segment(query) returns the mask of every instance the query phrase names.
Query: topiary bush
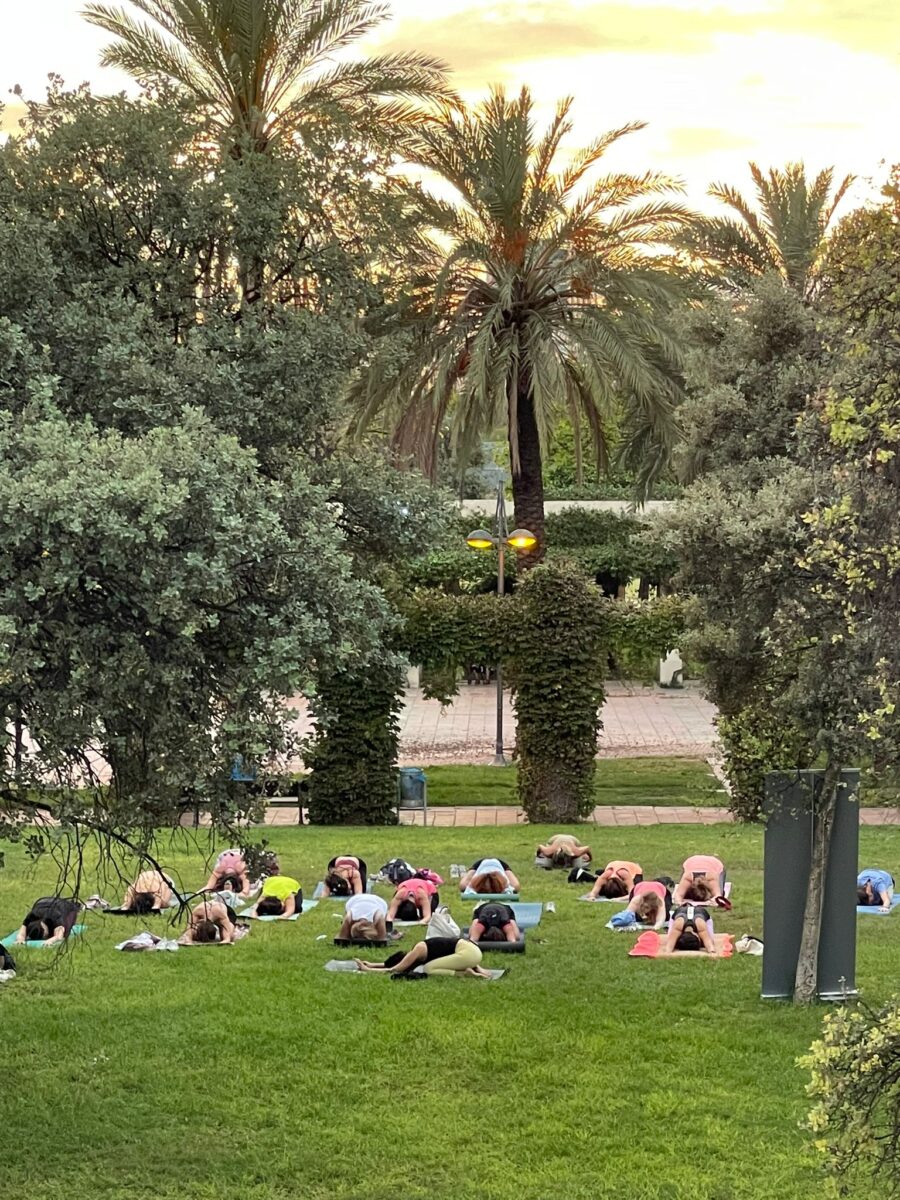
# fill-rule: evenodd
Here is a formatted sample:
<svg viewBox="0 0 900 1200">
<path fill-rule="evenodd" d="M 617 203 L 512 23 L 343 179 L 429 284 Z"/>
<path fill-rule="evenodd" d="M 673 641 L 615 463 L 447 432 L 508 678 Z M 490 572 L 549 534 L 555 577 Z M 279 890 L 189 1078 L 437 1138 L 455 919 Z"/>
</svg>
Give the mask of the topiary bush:
<svg viewBox="0 0 900 1200">
<path fill-rule="evenodd" d="M 316 733 L 304 757 L 309 770 L 309 819 L 312 824 L 334 825 L 343 824 L 376 825 L 395 824 L 397 791 L 396 766 L 399 741 L 399 715 L 402 705 L 404 675 L 397 659 L 355 670 L 346 670 L 319 677 L 317 694 L 311 700 L 311 708 L 316 720 Z"/>
<path fill-rule="evenodd" d="M 521 582 L 515 601 L 515 615 L 509 630 L 509 659 L 517 720 L 518 782 L 520 802 L 531 822 L 562 823 L 580 820 L 592 811 L 595 762 L 600 725 L 599 710 L 604 700 L 603 679 L 605 625 L 603 607 L 596 588 L 574 570 L 549 564 L 532 569 Z"/>
</svg>

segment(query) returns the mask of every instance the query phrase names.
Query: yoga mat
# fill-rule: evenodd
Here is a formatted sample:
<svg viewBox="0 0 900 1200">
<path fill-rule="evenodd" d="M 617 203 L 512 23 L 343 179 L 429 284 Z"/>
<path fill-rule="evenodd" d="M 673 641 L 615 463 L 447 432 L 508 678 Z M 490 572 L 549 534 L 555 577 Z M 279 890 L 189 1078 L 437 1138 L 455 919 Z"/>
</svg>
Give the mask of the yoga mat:
<svg viewBox="0 0 900 1200">
<path fill-rule="evenodd" d="M 461 899 L 468 901 L 474 900 L 481 901 L 500 901 L 509 903 L 520 900 L 518 893 L 492 894 L 483 894 L 468 890 L 461 893 Z"/>
<path fill-rule="evenodd" d="M 398 932 L 394 937 L 390 933 L 388 938 L 383 940 L 377 939 L 359 939 L 335 937 L 333 940 L 333 945 L 341 947 L 356 946 L 364 948 L 369 947 L 387 947 L 394 944 L 402 938 L 402 934 Z"/>
<path fill-rule="evenodd" d="M 22 945 L 16 946 L 16 936 L 18 931 L 16 930 L 2 939 L 2 945 L 7 948 L 22 948 Z M 28 941 L 23 945 L 29 949 L 42 948 L 47 948 L 48 941 Z M 69 938 L 81 935 L 85 931 L 86 926 L 82 924 L 76 924 L 71 930 L 68 936 Z M 60 943 L 56 943 L 53 948 L 57 948 Z"/>
<path fill-rule="evenodd" d="M 713 957 L 704 950 L 696 951 L 673 951 L 667 954 L 663 948 L 665 944 L 665 935 L 649 931 L 642 934 L 629 952 L 629 956 L 647 957 L 657 959 L 690 958 L 730 958 L 733 954 L 733 940 L 731 934 L 719 934 L 715 935 L 717 954 Z"/>
<path fill-rule="evenodd" d="M 889 916 L 894 909 L 900 905 L 900 895 L 893 895 L 890 910 L 885 911 L 878 907 L 874 906 L 857 906 L 857 914 L 872 914 L 882 916 Z"/>
<path fill-rule="evenodd" d="M 522 931 L 520 938 L 514 942 L 500 942 L 489 940 L 484 940 L 476 943 L 483 952 L 495 951 L 509 953 L 525 953 L 525 935 Z M 468 937 L 469 933 L 468 927 L 464 927 L 462 931 L 462 936 Z"/>
<path fill-rule="evenodd" d="M 234 915 L 239 919 L 251 919 L 265 922 L 280 921 L 296 921 L 299 917 L 318 905 L 318 900 L 303 900 L 302 913 L 295 913 L 288 918 L 272 916 L 267 915 L 259 916 L 252 912 L 252 907 Z"/>
<path fill-rule="evenodd" d="M 522 930 L 536 927 L 540 923 L 543 910 L 543 904 L 538 902 L 524 902 L 516 901 L 509 904 L 515 915 L 516 922 Z"/>
<path fill-rule="evenodd" d="M 589 893 L 576 898 L 580 901 L 596 903 L 612 903 L 619 904 L 626 907 L 629 902 L 627 894 L 621 897 L 612 898 L 599 896 L 593 898 Z"/>
<path fill-rule="evenodd" d="M 324 969 L 331 972 L 352 973 L 377 977 L 381 975 L 386 978 L 390 978 L 390 971 L 380 972 L 362 972 L 352 960 L 331 960 L 324 965 Z M 490 972 L 491 979 L 484 982 L 500 980 L 506 971 L 493 969 Z M 425 975 L 420 969 L 412 973 L 418 975 Z M 436 978 L 450 978 L 448 977 L 432 977 Z"/>
<path fill-rule="evenodd" d="M 615 932 L 641 933 L 646 932 L 654 932 L 657 928 L 638 923 L 623 926 L 615 925 L 611 921 L 607 921 L 604 927 Z"/>
<path fill-rule="evenodd" d="M 324 881 L 320 881 L 316 886 L 312 897 L 317 900 L 320 899 L 346 902 L 351 897 L 347 895 L 335 896 L 324 896 Z M 375 880 L 370 878 L 367 882 L 366 892 L 370 894 L 375 894 Z"/>
</svg>

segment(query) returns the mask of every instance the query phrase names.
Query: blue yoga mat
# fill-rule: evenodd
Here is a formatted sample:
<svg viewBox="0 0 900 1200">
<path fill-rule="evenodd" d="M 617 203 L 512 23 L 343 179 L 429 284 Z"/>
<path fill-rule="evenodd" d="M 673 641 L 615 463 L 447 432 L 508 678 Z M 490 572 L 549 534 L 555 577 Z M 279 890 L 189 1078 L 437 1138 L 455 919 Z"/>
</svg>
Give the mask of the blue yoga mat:
<svg viewBox="0 0 900 1200">
<path fill-rule="evenodd" d="M 16 937 L 18 930 L 11 933 L 3 939 L 1 944 L 6 948 L 23 948 L 20 946 L 16 947 Z M 40 948 L 45 948 L 49 945 L 47 941 L 39 941 L 31 940 L 24 943 L 24 946 L 31 949 Z M 69 938 L 81 935 L 87 927 L 82 924 L 76 924 L 71 930 L 69 934 Z M 57 942 L 53 948 L 59 945 Z"/>
<path fill-rule="evenodd" d="M 522 930 L 536 927 L 541 921 L 543 909 L 542 903 L 536 902 L 517 902 L 509 903 L 515 914 L 517 924 Z"/>
<path fill-rule="evenodd" d="M 320 881 L 316 886 L 312 897 L 317 900 L 321 899 L 326 900 L 342 901 L 345 902 L 351 897 L 347 895 L 342 895 L 338 896 L 334 895 L 328 896 L 324 896 L 324 881 Z M 366 893 L 374 894 L 375 890 L 375 886 L 374 881 L 370 879 L 367 883 Z"/>
<path fill-rule="evenodd" d="M 857 906 L 857 914 L 869 914 L 883 916 L 889 916 L 894 909 L 900 905 L 900 896 L 894 895 L 892 899 L 890 911 L 885 911 L 878 907 L 872 906 Z"/>
<path fill-rule="evenodd" d="M 493 894 L 482 894 L 471 890 L 467 890 L 461 893 L 461 898 L 466 901 L 496 901 L 511 903 L 519 901 L 519 895 L 515 893 Z"/>
</svg>

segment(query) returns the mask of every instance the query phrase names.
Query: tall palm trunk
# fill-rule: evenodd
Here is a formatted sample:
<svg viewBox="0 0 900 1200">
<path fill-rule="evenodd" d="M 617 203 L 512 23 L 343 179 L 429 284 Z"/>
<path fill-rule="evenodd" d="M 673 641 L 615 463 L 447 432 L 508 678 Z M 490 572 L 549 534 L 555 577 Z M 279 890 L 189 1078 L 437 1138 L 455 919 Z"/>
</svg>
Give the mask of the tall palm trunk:
<svg viewBox="0 0 900 1200">
<path fill-rule="evenodd" d="M 530 376 L 524 369 L 519 375 L 517 395 L 518 464 L 513 454 L 511 438 L 512 484 L 516 526 L 530 531 L 538 540 L 534 551 L 519 556 L 519 565 L 528 568 L 542 561 L 545 551 L 544 497 L 541 448 L 532 392 Z"/>
</svg>

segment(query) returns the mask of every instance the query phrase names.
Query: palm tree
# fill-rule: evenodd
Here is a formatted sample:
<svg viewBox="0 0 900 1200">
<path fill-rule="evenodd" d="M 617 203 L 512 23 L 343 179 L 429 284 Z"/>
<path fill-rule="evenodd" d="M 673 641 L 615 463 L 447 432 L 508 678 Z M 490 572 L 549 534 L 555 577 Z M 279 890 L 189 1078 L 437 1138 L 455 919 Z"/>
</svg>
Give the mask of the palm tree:
<svg viewBox="0 0 900 1200">
<path fill-rule="evenodd" d="M 696 257 L 714 269 L 730 287 L 740 288 L 753 278 L 769 272 L 778 273 L 786 285 L 807 299 L 815 292 L 818 270 L 826 245 L 828 228 L 836 209 L 854 180 L 852 175 L 846 176 L 832 192 L 833 168 L 824 169 L 810 183 L 802 163 L 790 163 L 783 169 L 771 168 L 767 175 L 752 161 L 749 165 L 756 192 L 756 206 L 729 184 L 713 184 L 708 193 L 728 206 L 736 215 L 701 219 L 691 226 L 682 242 Z"/>
<path fill-rule="evenodd" d="M 341 59 L 342 53 L 388 18 L 388 6 L 368 0 L 129 0 L 130 6 L 150 20 L 142 22 L 120 7 L 89 3 L 83 15 L 118 39 L 103 52 L 102 63 L 123 69 L 142 83 L 175 82 L 209 111 L 218 134 L 236 155 L 246 146 L 265 152 L 277 138 L 288 136 L 331 115 L 349 116 L 356 128 L 395 132 L 415 123 L 421 115 L 415 101 L 449 98 L 443 63 L 419 53 L 390 54 L 358 60 Z"/>
<path fill-rule="evenodd" d="M 553 421 L 565 414 L 588 425 L 600 463 L 607 453 L 602 416 L 606 410 L 625 411 L 631 462 L 638 458 L 645 482 L 661 467 L 675 431 L 679 353 L 666 331 L 665 313 L 682 291 L 662 252 L 689 218 L 684 206 L 669 194 L 679 186 L 661 174 L 608 174 L 587 184 L 586 178 L 618 139 L 643 126 L 634 123 L 601 135 L 560 170 L 553 170 L 569 130 L 571 99 L 562 100 L 547 131 L 536 137 L 531 96 L 527 89 L 511 100 L 499 89 L 473 111 L 447 106 L 436 123 L 419 131 L 415 164 L 455 193 L 451 201 L 423 191 L 419 199 L 431 233 L 409 247 L 413 275 L 406 295 L 388 315 L 382 330 L 401 335 L 386 339 L 355 390 L 359 431 L 381 416 L 392 429 L 396 450 L 433 474 L 440 431 L 448 420 L 461 450 L 502 425 L 508 432 L 516 523 L 537 533 L 541 557 L 544 528 L 542 456 Z"/>
</svg>

